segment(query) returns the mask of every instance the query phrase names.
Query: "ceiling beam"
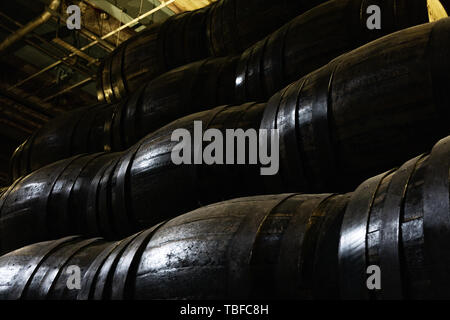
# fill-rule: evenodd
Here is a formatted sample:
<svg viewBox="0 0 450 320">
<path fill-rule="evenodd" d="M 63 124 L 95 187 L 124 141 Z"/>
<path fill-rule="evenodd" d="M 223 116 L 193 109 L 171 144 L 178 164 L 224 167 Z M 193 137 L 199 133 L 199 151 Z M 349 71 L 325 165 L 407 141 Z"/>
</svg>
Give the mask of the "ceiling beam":
<svg viewBox="0 0 450 320">
<path fill-rule="evenodd" d="M 124 24 L 129 22 L 133 20 L 133 18 L 126 13 L 121 9 L 117 7 L 110 2 L 106 0 L 94 0 L 96 1 L 88 0 L 84 0 L 84 1 L 92 6 L 97 8 L 100 9 Z"/>
<path fill-rule="evenodd" d="M 131 16 L 125 12 L 127 8 L 120 8 L 111 2 L 107 0 L 83 0 L 87 3 L 107 13 L 116 19 L 124 24 L 128 23 L 135 18 Z M 161 5 L 161 2 L 157 0 L 143 0 L 143 4 L 147 3 L 151 4 L 153 8 Z M 130 25 L 131 28 L 135 28 L 134 30 L 138 32 L 143 30 L 146 26 L 142 26 L 140 22 L 135 23 Z M 158 11 L 164 13 L 168 17 L 175 13 L 167 7 L 164 7 Z"/>
<path fill-rule="evenodd" d="M 172 4 L 167 7 L 163 8 L 162 11 L 163 12 L 168 16 L 174 15 L 175 13 L 179 13 L 173 10 L 175 9 L 172 9 L 174 4 Z M 144 0 L 156 7 L 160 5 L 161 5 L 161 1 L 157 0 Z"/>
</svg>

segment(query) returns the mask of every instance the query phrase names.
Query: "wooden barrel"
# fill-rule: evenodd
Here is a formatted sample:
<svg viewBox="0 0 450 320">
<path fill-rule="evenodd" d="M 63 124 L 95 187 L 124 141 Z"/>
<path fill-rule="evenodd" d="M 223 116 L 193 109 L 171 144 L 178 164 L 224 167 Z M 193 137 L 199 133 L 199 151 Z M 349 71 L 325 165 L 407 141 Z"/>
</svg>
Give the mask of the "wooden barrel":
<svg viewBox="0 0 450 320">
<path fill-rule="evenodd" d="M 50 163 L 82 153 L 89 153 L 107 151 L 122 151 L 131 146 L 144 136 L 171 122 L 177 118 L 203 110 L 210 106 L 216 106 L 227 100 L 228 93 L 233 90 L 233 81 L 237 61 L 236 57 L 205 60 L 173 70 L 161 76 L 147 85 L 143 86 L 134 94 L 118 103 L 112 104 L 101 104 L 89 107 L 85 107 L 58 117 L 54 119 L 37 131 L 20 147 L 14 153 L 11 159 L 11 174 L 14 180 L 39 168 Z"/>
<path fill-rule="evenodd" d="M 80 222 L 80 216 L 86 212 L 85 202 L 90 191 L 90 183 L 91 176 L 87 177 L 88 181 L 81 180 L 86 178 L 86 172 L 96 173 L 105 162 L 104 158 L 114 156 L 114 154 L 105 154 L 100 163 L 96 160 L 99 156 L 98 154 L 90 155 L 80 155 L 53 163 L 36 171 L 30 175 L 19 178 L 6 190 L 0 198 L 0 231 L 1 235 L 0 246 L 0 252 L 6 252 L 23 245 L 38 241 L 42 241 L 67 235 L 85 232 L 85 222 Z M 90 171 L 93 164 L 95 169 Z M 84 202 L 73 201 L 79 199 Z M 84 194 L 81 198 L 78 193 Z M 81 223 L 83 228 L 78 227 Z M 81 208 L 81 213 L 77 210 Z M 22 236 L 17 236 L 18 232 Z"/>
<path fill-rule="evenodd" d="M 0 298 L 5 299 L 166 299 L 195 298 L 199 299 L 236 298 L 311 298 L 314 290 L 320 291 L 321 287 L 314 288 L 315 282 L 334 277 L 326 268 L 312 268 L 327 256 L 329 268 L 337 269 L 337 251 L 339 227 L 335 220 L 341 220 L 348 196 L 282 194 L 238 199 L 205 207 L 174 219 L 120 241 L 107 244 L 99 239 L 84 240 L 76 237 L 65 238 L 57 241 L 40 243 L 10 253 L 0 258 L 0 272 L 14 265 L 15 280 L 12 275 L 1 280 Z M 78 265 L 82 271 L 81 290 L 67 290 L 68 265 Z M 335 280 L 334 291 L 320 292 L 325 297 L 336 297 Z M 43 285 L 38 287 L 42 274 L 52 274 Z M 169 253 L 174 256 L 185 261 L 181 264 L 168 258 Z M 159 263 L 155 259 L 157 251 L 161 253 Z M 190 267 L 181 273 L 182 265 Z M 29 269 L 24 272 L 26 263 Z M 264 285 L 259 282 L 265 278 Z M 298 271 L 304 269 L 303 275 Z M 334 242 L 333 246 L 326 242 Z"/>
<path fill-rule="evenodd" d="M 97 88 L 99 101 L 115 102 L 124 98 L 144 83 L 149 81 L 167 71 L 179 66 L 208 57 L 208 52 L 206 34 L 206 21 L 210 6 L 196 10 L 172 16 L 162 24 L 154 25 L 123 43 L 106 58 L 99 69 Z"/>
<path fill-rule="evenodd" d="M 14 180 L 46 165 L 54 162 L 74 155 L 91 152 L 98 152 L 103 151 L 105 143 L 110 142 L 105 138 L 104 129 L 104 125 L 105 119 L 110 119 L 112 110 L 110 106 L 105 104 L 100 104 L 94 106 L 84 107 L 67 113 L 54 119 L 44 126 L 39 129 L 19 147 L 15 151 L 11 159 L 11 175 Z"/>
<path fill-rule="evenodd" d="M 274 95 L 267 104 L 261 128 L 278 128 L 280 135 L 280 158 L 287 162 L 280 166 L 280 174 L 266 179 L 271 192 L 291 190 L 305 189 L 316 191 L 336 185 L 342 186 L 345 180 L 350 191 L 360 181 L 387 169 L 430 148 L 435 141 L 450 134 L 448 101 L 450 101 L 448 82 L 450 63 L 446 58 L 450 53 L 450 43 L 446 36 L 450 31 L 450 19 L 444 19 L 434 23 L 416 27 L 382 38 L 339 57 L 323 67 L 313 72 Z"/>
<path fill-rule="evenodd" d="M 118 101 L 136 90 L 141 84 L 149 81 L 163 73 L 177 67 L 212 56 L 218 57 L 233 54 L 238 54 L 291 19 L 325 0 L 309 0 L 305 1 L 287 0 L 273 2 L 265 0 L 221 0 L 201 9 L 172 16 L 161 24 L 155 25 L 123 43 L 106 58 L 99 68 L 97 87 L 99 101 L 113 102 Z"/>
<path fill-rule="evenodd" d="M 94 198 L 84 202 L 85 196 L 78 197 L 80 204 L 91 203 L 92 218 L 87 218 L 93 229 L 110 238 L 118 234 L 128 234 L 136 228 L 147 226 L 166 218 L 165 214 L 175 215 L 208 203 L 247 194 L 299 191 L 322 191 L 350 190 L 363 180 L 390 168 L 430 148 L 436 140 L 449 134 L 448 85 L 450 47 L 446 38 L 450 28 L 450 19 L 400 32 L 403 41 L 398 42 L 396 37 L 386 37 L 345 55 L 288 87 L 270 100 L 267 107 L 261 105 L 214 109 L 190 116 L 175 122 L 150 135 L 119 156 L 112 155 L 111 165 L 105 165 L 89 174 L 96 179 L 87 193 Z M 252 169 L 229 166 L 175 166 L 170 159 L 170 150 L 175 144 L 169 140 L 173 130 L 184 126 L 191 129 L 194 119 L 217 127 L 279 129 L 280 139 L 280 168 L 277 175 L 260 177 L 258 165 Z M 52 183 L 61 171 L 61 164 L 54 164 L 28 176 L 3 194 L 0 223 L 5 225 L 5 233 L 15 233 L 23 217 L 46 215 L 40 208 L 47 205 Z M 175 192 L 181 195 L 178 201 L 171 201 L 169 196 Z M 153 215 L 146 215 L 148 208 L 154 208 Z M 35 223 L 27 223 L 33 229 Z M 20 212 L 30 212 L 26 216 Z"/>
<path fill-rule="evenodd" d="M 78 290 L 70 290 L 67 285 L 68 280 L 67 266 L 72 265 L 78 266 L 85 272 L 85 267 L 88 266 L 92 257 L 100 254 L 110 244 L 98 238 L 84 240 L 77 236 L 70 236 L 59 240 L 43 242 L 29 247 L 30 251 L 19 250 L 3 257 L 9 257 L 9 266 L 13 268 L 13 273 L 16 274 L 15 281 L 7 280 L 3 283 L 6 286 L 0 290 L 0 299 L 5 300 L 11 300 L 26 299 L 33 300 L 56 299 L 76 299 Z M 21 261 L 27 261 L 27 265 L 22 264 Z"/>
<path fill-rule="evenodd" d="M 331 1 L 316 7 L 291 21 L 278 30 L 243 52 L 238 65 L 235 90 L 236 102 L 245 101 L 258 101 L 267 99 L 283 87 L 322 66 L 341 54 L 349 51 L 381 37 L 402 29 L 428 22 L 427 0 L 412 1 L 404 0 L 397 1 L 385 0 L 372 1 L 350 0 L 342 1 Z M 370 14 L 366 13 L 369 6 L 374 4 L 378 5 L 381 11 L 381 29 L 368 29 L 367 24 Z"/>
<path fill-rule="evenodd" d="M 208 25 L 207 30 L 209 49 L 210 53 L 214 56 L 220 56 L 240 53 L 244 50 L 258 41 L 290 20 L 312 8 L 327 1 L 319 0 L 282 0 L 275 3 L 269 0 L 249 0 L 245 1 L 233 0 L 217 1 L 212 7 L 208 17 Z"/>
<path fill-rule="evenodd" d="M 448 238 L 450 234 L 449 205 L 449 179 L 450 139 L 446 138 L 436 144 L 430 154 L 417 157 L 407 162 L 396 171 L 384 173 L 368 180 L 359 186 L 352 196 L 348 206 L 342 223 L 339 253 L 340 286 L 343 298 L 350 299 L 449 299 L 450 266 Z M 369 265 L 376 265 L 380 267 L 383 282 L 381 291 L 368 291 L 364 273 Z"/>
<path fill-rule="evenodd" d="M 192 208 L 197 208 L 200 200 L 209 203 L 247 193 L 252 188 L 257 192 L 258 186 L 262 186 L 262 180 L 258 178 L 259 166 L 255 165 L 245 166 L 205 166 L 201 168 L 188 165 L 177 166 L 171 162 L 170 149 L 178 143 L 171 141 L 171 134 L 173 130 L 186 127 L 192 134 L 194 120 L 205 121 L 204 129 L 217 128 L 224 131 L 228 128 L 257 128 L 261 120 L 265 104 L 249 104 L 236 107 L 221 107 L 187 117 L 176 122 L 147 137 L 123 153 L 104 153 L 88 155 L 80 155 L 50 164 L 16 180 L 0 198 L 0 251 L 4 252 L 28 243 L 36 242 L 69 234 L 83 234 L 102 235 L 109 239 L 116 239 L 151 225 L 165 217 L 165 211 L 159 211 L 161 204 L 154 203 L 155 212 L 150 216 L 133 213 L 146 205 L 142 193 L 152 188 L 153 181 L 158 177 L 158 172 L 162 170 L 164 174 L 180 181 L 188 175 L 188 184 L 194 182 L 199 186 L 190 191 L 197 197 L 189 199 L 187 193 L 173 208 L 180 213 Z M 225 191 L 217 194 L 209 190 L 203 193 L 203 198 L 198 197 L 203 188 L 207 189 L 210 183 Z M 161 191 L 171 187 L 169 182 L 164 179 L 159 182 L 161 189 L 159 193 L 162 199 L 169 195 Z M 12 236 L 23 224 L 32 229 L 16 237 Z M 149 152 L 156 156 L 144 167 L 140 167 L 141 163 Z M 247 179 L 237 187 L 233 187 L 234 179 Z M 146 183 L 137 188 L 133 185 L 140 179 L 145 179 Z"/>
<path fill-rule="evenodd" d="M 449 198 L 450 136 L 436 143 L 430 154 L 423 154 L 406 162 L 396 170 L 392 170 L 366 180 L 354 192 L 342 195 L 330 194 L 282 194 L 240 198 L 203 207 L 135 234 L 121 241 L 107 243 L 97 238 L 85 240 L 75 237 L 35 244 L 0 257 L 0 298 L 5 299 L 280 299 L 370 299 L 374 300 L 450 298 L 450 214 Z M 381 290 L 368 290 L 368 266 L 380 267 L 382 283 Z M 75 265 L 81 269 L 81 290 L 68 290 L 67 285 L 70 274 L 68 268 Z"/>
<path fill-rule="evenodd" d="M 97 91 L 99 101 L 114 102 L 119 101 L 139 87 L 143 82 L 148 81 L 169 70 L 187 63 L 208 57 L 208 51 L 206 41 L 206 21 L 210 6 L 196 10 L 172 16 L 163 23 L 153 25 L 139 34 L 124 42 L 109 55 L 102 63 L 98 72 Z"/>
<path fill-rule="evenodd" d="M 0 210 L 0 225 L 5 234 L 17 230 L 22 211 L 28 211 L 27 219 L 40 219 L 33 216 L 50 216 L 49 207 L 54 207 L 54 216 L 63 207 L 61 216 L 77 220 L 60 225 L 79 226 L 76 230 L 115 239 L 199 206 L 240 196 L 291 191 L 303 191 L 332 192 L 354 188 L 362 180 L 380 172 L 383 167 L 391 168 L 404 161 L 406 156 L 417 154 L 430 148 L 443 132 L 449 133 L 445 108 L 439 109 L 447 99 L 430 102 L 431 89 L 423 85 L 420 94 L 409 99 L 395 98 L 397 93 L 410 93 L 406 90 L 396 90 L 398 85 L 408 87 L 413 80 L 423 81 L 423 77 L 406 77 L 408 84 L 400 82 L 383 87 L 382 95 L 394 103 L 362 104 L 380 121 L 373 124 L 370 118 L 355 119 L 342 117 L 349 114 L 333 100 L 333 122 L 322 115 L 328 115 L 327 104 L 320 98 L 331 96 L 327 91 L 329 80 L 329 67 L 325 67 L 306 79 L 292 85 L 276 99 L 272 99 L 268 105 L 250 103 L 235 107 L 221 107 L 184 117 L 156 131 L 122 153 L 107 153 L 91 167 L 95 156 L 84 156 L 62 161 L 40 169 L 22 179 L 1 197 L 4 204 Z M 280 136 L 279 171 L 275 176 L 260 176 L 261 162 L 251 165 L 237 165 L 235 153 L 232 165 L 200 165 L 174 165 L 170 153 L 178 142 L 170 139 L 175 129 L 186 128 L 193 137 L 195 121 L 201 121 L 204 130 L 214 128 L 223 132 L 227 129 L 278 128 Z M 365 144 L 352 146 L 353 139 L 343 140 L 329 148 L 327 137 L 337 138 L 350 127 L 351 133 L 366 137 Z M 43 226 L 36 233 L 28 232 L 25 242 L 49 236 Z M 321 107 L 319 115 L 309 116 L 307 112 L 297 110 L 312 105 Z M 435 91 L 444 94 L 446 82 L 442 82 L 443 87 L 435 86 Z M 392 58 L 392 62 L 402 69 L 410 72 L 413 68 L 404 67 Z M 417 60 L 402 56 L 403 61 L 414 61 L 415 66 L 420 66 Z M 357 104 L 353 115 L 363 114 Z M 171 201 L 172 194 L 178 194 L 177 201 Z M 10 240 L 23 241 L 18 238 L 7 238 L 5 244 Z M 58 222 L 50 230 L 59 230 Z M 14 242 L 5 246 L 10 249 L 15 246 Z M 352 93 L 351 98 L 363 97 Z M 427 50 L 432 55 L 439 51 Z M 356 59 L 355 66 L 362 67 Z M 362 77 L 358 83 L 365 84 Z M 363 134 L 356 130 L 360 126 Z M 195 152 L 191 144 L 191 155 Z M 335 76 L 336 85 L 340 78 Z M 387 137 L 380 137 L 382 131 Z M 61 190 L 54 185 L 62 185 Z M 37 223 L 27 223 L 32 227 Z M 369 45 L 365 50 L 372 50 Z M 49 221 L 60 221 L 56 218 Z M 394 46 L 389 47 L 395 52 Z"/>
<path fill-rule="evenodd" d="M 433 20 L 446 15 L 446 12 L 427 10 L 427 0 L 408 1 L 404 0 L 380 0 L 369 2 L 361 0 L 332 1 L 325 3 L 321 0 L 307 1 L 286 0 L 275 3 L 261 0 L 243 1 L 224 0 L 215 3 L 199 12 L 195 11 L 174 16 L 160 26 L 155 26 L 123 44 L 108 57 L 100 69 L 99 95 L 100 101 L 117 101 L 135 90 L 142 84 L 171 69 L 208 56 L 204 54 L 192 54 L 190 49 L 182 46 L 192 42 L 194 47 L 198 47 L 197 42 L 182 40 L 192 33 L 187 27 L 193 21 L 197 21 L 193 30 L 197 30 L 206 23 L 200 17 L 208 17 L 208 39 L 213 56 L 233 55 L 248 49 L 241 57 L 240 67 L 236 76 L 243 79 L 237 83 L 237 97 L 241 100 L 226 103 L 246 102 L 268 97 L 282 87 L 319 67 L 338 55 L 391 32 L 429 21 L 429 14 L 433 13 Z M 380 7 L 382 24 L 380 30 L 367 28 L 367 21 L 370 15 L 366 13 L 368 6 L 375 4 Z M 295 19 L 256 45 L 252 45 L 293 18 Z M 197 32 L 194 37 L 197 41 L 204 35 Z M 198 15 L 198 19 L 190 18 Z"/>
<path fill-rule="evenodd" d="M 221 107 L 182 118 L 160 129 L 146 139 L 141 140 L 138 148 L 131 148 L 136 151 L 132 156 L 132 161 L 129 165 L 129 175 L 128 186 L 130 194 L 130 209 L 134 218 L 139 224 L 152 225 L 151 220 L 161 221 L 163 217 L 158 215 L 164 211 L 169 212 L 183 212 L 196 208 L 201 204 L 207 204 L 243 195 L 263 193 L 263 185 L 258 164 L 252 165 L 238 165 L 236 160 L 237 154 L 235 153 L 232 158 L 235 165 L 206 164 L 198 165 L 175 165 L 171 159 L 171 150 L 179 143 L 170 139 L 175 128 L 186 128 L 193 137 L 195 121 L 201 121 L 203 125 L 203 130 L 212 129 L 219 129 L 225 137 L 225 130 L 239 128 L 245 131 L 260 123 L 265 105 L 250 103 L 237 107 Z M 163 194 L 162 190 L 171 190 L 170 193 L 179 195 L 179 201 L 159 201 L 151 195 Z M 151 217 L 143 212 L 142 208 L 147 208 L 150 203 L 154 213 Z M 192 156 L 196 152 L 192 143 L 191 148 Z M 226 149 L 221 153 L 226 156 Z M 202 142 L 204 147 L 208 143 Z M 235 181 L 241 181 L 237 185 Z"/>
<path fill-rule="evenodd" d="M 237 104 L 252 100 L 264 101 L 278 90 L 341 53 L 369 40 L 403 27 L 421 22 L 426 14 L 426 7 L 422 6 L 423 2 L 408 2 L 408 6 L 401 6 L 396 9 L 395 23 L 388 25 L 379 32 L 369 32 L 364 25 L 356 8 L 360 8 L 360 0 L 347 0 L 345 1 L 331 1 L 300 16 L 284 27 L 248 50 L 240 57 L 209 59 L 197 62 L 169 71 L 142 87 L 127 99 L 114 106 L 100 107 L 101 112 L 85 108 L 85 115 L 80 114 L 84 111 L 78 111 L 76 116 L 64 116 L 55 120 L 36 133 L 36 138 L 28 141 L 27 146 L 32 143 L 37 151 L 30 164 L 22 165 L 21 170 L 17 171 L 20 166 L 15 163 L 21 158 L 18 154 L 13 158 L 12 174 L 15 178 L 50 162 L 83 152 L 122 151 L 149 133 L 182 116 L 223 104 Z M 69 132 L 81 137 L 88 135 L 96 139 L 89 139 L 88 145 L 71 148 L 69 143 L 52 135 L 68 136 Z M 390 43 L 396 43 L 400 37 L 406 37 L 416 31 L 406 30 L 399 34 L 389 35 Z M 381 1 L 382 12 L 392 12 L 392 2 Z M 422 25 L 424 33 L 429 35 L 434 25 Z M 375 42 L 378 50 L 384 50 L 387 41 Z M 80 120 L 74 131 L 70 129 L 81 115 L 86 120 Z M 402 50 L 409 50 L 404 46 L 395 46 L 396 53 Z M 360 72 L 377 72 L 369 66 Z M 360 50 L 361 60 L 366 52 Z M 441 33 L 441 27 L 437 27 L 437 33 Z M 425 44 L 417 41 L 417 47 Z M 284 47 L 284 53 L 277 50 Z M 346 24 L 345 28 L 336 28 Z M 390 21 L 386 16 L 383 21 Z M 303 41 L 296 41 L 299 36 Z M 443 46 L 448 46 L 445 39 Z M 76 141 L 87 141 L 83 138 Z M 352 78 L 360 75 L 351 75 Z M 51 138 L 53 142 L 47 142 Z"/>
</svg>

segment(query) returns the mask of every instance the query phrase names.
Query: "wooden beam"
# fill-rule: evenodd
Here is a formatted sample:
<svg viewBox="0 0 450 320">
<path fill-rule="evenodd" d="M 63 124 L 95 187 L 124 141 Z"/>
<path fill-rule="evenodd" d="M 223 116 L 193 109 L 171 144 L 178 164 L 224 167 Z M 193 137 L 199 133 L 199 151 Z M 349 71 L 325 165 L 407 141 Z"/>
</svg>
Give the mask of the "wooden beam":
<svg viewBox="0 0 450 320">
<path fill-rule="evenodd" d="M 168 6 L 175 12 L 178 13 L 186 11 L 190 11 L 198 9 L 206 6 L 212 3 L 218 1 L 216 0 L 177 0 L 176 2 Z"/>
</svg>

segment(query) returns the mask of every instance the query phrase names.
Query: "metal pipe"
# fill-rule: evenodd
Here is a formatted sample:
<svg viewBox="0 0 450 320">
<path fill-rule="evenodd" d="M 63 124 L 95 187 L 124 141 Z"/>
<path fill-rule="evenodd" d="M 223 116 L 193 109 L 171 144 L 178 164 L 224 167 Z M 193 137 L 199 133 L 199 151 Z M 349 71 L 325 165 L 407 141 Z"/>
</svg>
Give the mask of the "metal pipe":
<svg viewBox="0 0 450 320">
<path fill-rule="evenodd" d="M 73 52 L 85 59 L 89 61 L 89 64 L 97 63 L 98 59 L 93 58 L 84 53 L 79 52 L 78 48 L 76 48 L 59 38 L 54 38 L 53 42 L 69 51 Z M 38 34 L 34 32 L 30 32 L 30 34 L 38 39 L 43 42 L 51 46 L 57 50 L 60 51 L 58 47 L 57 47 L 52 43 L 43 38 Z M 16 25 L 20 28 L 24 26 L 18 22 L 1 12 L 0 11 L 0 15 Z M 62 59 L 49 54 L 44 50 L 27 39 L 25 39 L 25 42 L 35 47 L 37 46 L 39 47 L 37 48 L 53 58 L 57 60 Z M 58 14 L 58 16 L 64 17 L 55 11 L 48 8 L 48 11 L 53 14 Z M 16 32 L 9 28 L 0 24 L 5 29 L 12 33 Z M 66 53 L 61 51 L 62 55 Z M 65 64 L 70 65 L 70 62 Z"/>
<path fill-rule="evenodd" d="M 44 38 L 35 32 L 34 31 L 30 33 L 30 34 L 37 39 L 46 44 L 50 46 L 56 51 L 57 51 L 62 55 L 66 54 L 65 53 L 64 51 L 60 50 L 60 48 L 56 45 L 48 41 Z M 4 18 L 10 22 L 11 23 L 17 26 L 18 28 L 22 28 L 24 25 L 7 15 L 0 11 L 0 16 Z M 5 29 L 12 34 L 16 31 L 4 25 Z M 25 39 L 26 43 L 29 39 Z"/>
<path fill-rule="evenodd" d="M 24 83 L 27 82 L 32 79 L 49 70 L 57 66 L 62 63 L 63 63 L 63 60 L 65 60 L 74 55 L 76 55 L 72 53 L 72 54 L 59 60 L 52 64 L 46 67 L 35 73 L 23 80 L 12 86 L 7 89 L 10 90 L 20 86 Z"/>
<path fill-rule="evenodd" d="M 103 40 L 128 27 L 136 23 L 150 15 L 157 11 L 158 11 L 172 3 L 176 1 L 174 0 L 171 0 L 167 1 L 162 1 L 161 5 L 160 5 L 145 13 L 132 20 L 118 28 L 103 36 L 100 38 Z"/>
<path fill-rule="evenodd" d="M 98 59 L 96 59 L 79 50 L 79 49 L 72 45 L 66 42 L 60 38 L 55 38 L 51 41 L 59 45 L 69 51 L 74 53 L 80 57 L 88 61 L 90 65 L 91 64 L 99 64 Z"/>
<path fill-rule="evenodd" d="M 99 46 L 103 48 L 105 50 L 109 52 L 113 51 L 115 48 L 114 46 L 103 40 L 95 34 L 87 29 L 85 28 L 81 28 L 83 29 L 79 30 L 80 34 L 88 40 L 98 40 L 99 42 Z"/>
<path fill-rule="evenodd" d="M 50 19 L 51 13 L 46 9 L 42 14 L 11 35 L 6 38 L 0 45 L 0 51 L 2 51 L 21 39 L 26 35 Z M 60 7 L 61 0 L 53 0 L 48 7 L 52 10 L 56 10 Z"/>
<path fill-rule="evenodd" d="M 27 38 L 28 39 L 24 39 L 25 42 L 31 46 L 42 52 L 48 56 L 56 60 L 62 59 L 58 56 L 52 52 L 45 48 L 35 43 Z M 83 69 L 85 67 L 79 67 L 81 66 L 65 61 L 63 61 L 67 66 L 86 76 L 93 76 L 93 73 L 89 70 L 87 68 Z M 55 45 L 47 41 L 38 35 L 36 35 L 33 31 L 31 34 L 38 39 L 44 43 L 50 46 L 56 51 L 61 51 L 63 55 L 66 52 L 63 52 Z M 0 24 L 0 28 L 2 28 L 8 31 L 9 32 L 15 32 L 9 28 L 1 23 Z M 2 15 L 1 12 L 0 15 Z"/>
<path fill-rule="evenodd" d="M 163 1 L 160 6 L 156 7 L 149 11 L 116 29 L 101 37 L 100 39 L 103 40 L 126 28 L 126 27 L 139 21 L 174 2 L 176 0 L 171 0 L 167 1 Z M 15 88 L 45 72 L 57 66 L 63 62 L 63 60 L 67 59 L 75 55 L 75 53 L 72 53 L 67 56 L 56 62 L 31 75 L 25 79 L 17 83 L 8 89 Z M 81 52 L 100 42 L 96 40 L 79 49 Z"/>
</svg>

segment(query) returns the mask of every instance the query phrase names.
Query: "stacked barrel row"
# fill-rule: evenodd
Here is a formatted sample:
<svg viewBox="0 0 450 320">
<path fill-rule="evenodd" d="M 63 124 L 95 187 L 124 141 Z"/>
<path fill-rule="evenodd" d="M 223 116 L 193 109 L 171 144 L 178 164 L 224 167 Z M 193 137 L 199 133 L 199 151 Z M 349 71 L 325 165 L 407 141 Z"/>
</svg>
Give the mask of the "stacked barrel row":
<svg viewBox="0 0 450 320">
<path fill-rule="evenodd" d="M 450 18 L 438 22 L 408 29 L 396 35 L 385 37 L 340 57 L 329 64 L 313 72 L 274 95 L 267 104 L 248 103 L 240 106 L 223 106 L 181 118 L 145 137 L 124 152 L 81 155 L 54 163 L 17 180 L 0 198 L 0 243 L 3 252 L 34 242 L 75 233 L 98 235 L 116 239 L 202 205 L 241 196 L 285 192 L 322 192 L 332 190 L 351 190 L 362 181 L 429 149 L 437 140 L 450 134 L 448 104 L 450 68 L 450 43 L 447 36 L 450 31 Z M 215 128 L 223 132 L 227 129 L 279 129 L 279 172 L 272 176 L 260 176 L 260 167 L 266 164 L 239 165 L 234 157 L 234 165 L 209 164 L 195 165 L 176 165 L 172 160 L 172 152 L 179 142 L 171 140 L 174 129 L 185 128 L 193 137 L 195 121 L 201 121 L 204 129 Z M 27 227 L 27 233 L 17 231 Z"/>
<path fill-rule="evenodd" d="M 283 194 L 241 198 L 204 207 L 162 223 L 117 242 L 106 242 L 100 238 L 86 239 L 72 237 L 34 244 L 0 257 L 0 299 L 244 299 L 248 298 L 347 299 L 423 299 L 450 298 L 450 221 L 449 216 L 450 136 L 435 144 L 430 154 L 424 154 L 407 161 L 399 169 L 386 172 L 363 182 L 354 192 L 342 195 L 330 194 Z M 373 265 L 381 267 L 382 289 L 369 291 L 367 284 L 367 268 Z M 74 266 L 80 268 L 82 281 L 76 291 L 71 286 Z"/>
<path fill-rule="evenodd" d="M 280 0 L 275 2 L 268 0 L 220 0 L 204 8 L 175 15 L 160 24 L 154 25 L 131 39 L 123 43 L 105 60 L 100 68 L 98 76 L 98 100 L 108 102 L 119 101 L 133 91 L 142 83 L 150 80 L 170 69 L 212 56 L 223 56 L 239 53 L 298 15 L 319 4 L 326 0 Z"/>
<path fill-rule="evenodd" d="M 383 14 L 384 23 L 382 30 L 369 30 L 365 24 L 367 17 L 359 12 L 364 12 L 371 3 L 359 0 L 333 0 L 315 8 L 296 18 L 274 33 L 248 49 L 241 56 L 213 59 L 196 62 L 173 70 L 144 85 L 127 99 L 115 104 L 81 109 L 53 121 L 38 131 L 16 151 L 12 161 L 12 176 L 16 178 L 51 162 L 84 152 L 121 151 L 130 146 L 147 134 L 180 117 L 224 104 L 238 104 L 250 101 L 265 101 L 283 87 L 320 67 L 340 54 L 395 30 L 422 23 L 427 20 L 427 10 L 426 1 L 409 1 L 402 6 L 392 1 L 379 1 Z M 367 72 L 374 74 L 381 71 L 376 69 L 375 64 L 384 62 L 384 56 L 377 55 L 378 62 L 367 64 Z M 423 32 L 430 34 L 434 25 L 421 26 Z M 378 50 L 384 50 L 386 42 L 378 41 Z M 409 30 L 404 32 L 413 38 L 417 31 Z M 393 35 L 389 39 L 394 43 L 397 36 Z M 426 44 L 417 42 L 418 47 Z M 402 50 L 409 50 L 406 46 Z"/>
</svg>

